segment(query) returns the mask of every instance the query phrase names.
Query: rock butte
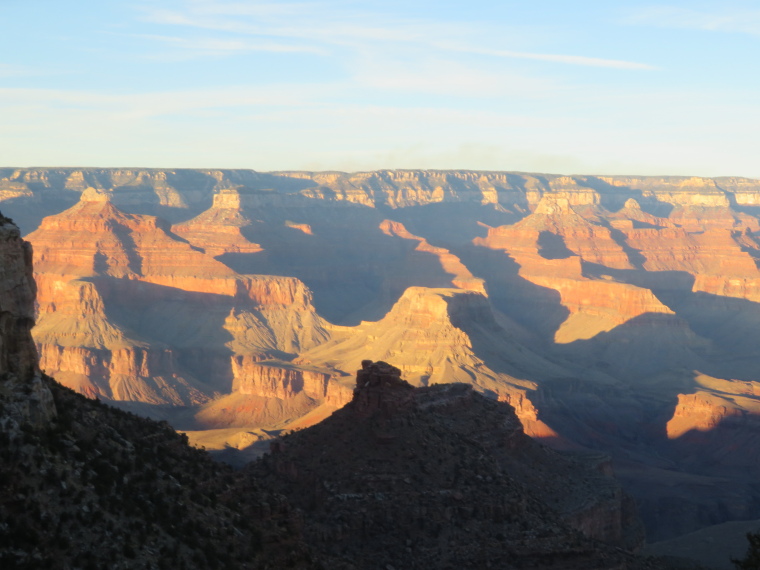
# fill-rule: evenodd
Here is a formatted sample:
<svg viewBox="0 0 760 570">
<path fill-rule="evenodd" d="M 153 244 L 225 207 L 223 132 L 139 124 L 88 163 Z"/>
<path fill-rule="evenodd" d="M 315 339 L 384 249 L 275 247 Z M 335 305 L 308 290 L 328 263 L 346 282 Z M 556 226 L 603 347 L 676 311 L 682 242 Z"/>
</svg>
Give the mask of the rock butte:
<svg viewBox="0 0 760 570">
<path fill-rule="evenodd" d="M 514 406 L 528 433 L 564 447 L 607 451 L 642 507 L 651 537 L 664 538 L 729 518 L 760 518 L 754 436 L 757 396 L 746 389 L 760 381 L 760 357 L 755 347 L 760 320 L 760 221 L 760 181 L 739 178 L 563 176 L 537 174 L 463 171 L 291 172 L 265 173 L 232 170 L 0 169 L 0 208 L 19 222 L 34 248 L 39 320 L 33 332 L 44 369 L 75 389 L 172 422 L 219 449 L 264 439 L 277 430 L 313 424 L 349 401 L 355 371 L 364 357 L 392 361 L 414 385 L 459 381 Z M 673 488 L 673 478 L 701 478 L 688 497 Z M 729 453 L 724 449 L 730 431 L 736 439 Z M 730 470 L 719 466 L 730 455 Z"/>
</svg>

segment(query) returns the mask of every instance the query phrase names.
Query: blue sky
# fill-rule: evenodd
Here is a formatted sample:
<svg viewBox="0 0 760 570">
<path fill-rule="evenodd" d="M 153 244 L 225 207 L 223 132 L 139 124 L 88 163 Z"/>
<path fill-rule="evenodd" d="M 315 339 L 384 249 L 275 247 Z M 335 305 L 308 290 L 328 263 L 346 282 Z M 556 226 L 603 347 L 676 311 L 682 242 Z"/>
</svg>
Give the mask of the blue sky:
<svg viewBox="0 0 760 570">
<path fill-rule="evenodd" d="M 114 166 L 336 170 L 348 171 L 387 168 L 485 169 L 576 174 L 656 174 L 760 177 L 760 2 L 506 1 L 305 1 L 116 0 L 108 1 L 0 0 L 0 166 Z"/>
</svg>

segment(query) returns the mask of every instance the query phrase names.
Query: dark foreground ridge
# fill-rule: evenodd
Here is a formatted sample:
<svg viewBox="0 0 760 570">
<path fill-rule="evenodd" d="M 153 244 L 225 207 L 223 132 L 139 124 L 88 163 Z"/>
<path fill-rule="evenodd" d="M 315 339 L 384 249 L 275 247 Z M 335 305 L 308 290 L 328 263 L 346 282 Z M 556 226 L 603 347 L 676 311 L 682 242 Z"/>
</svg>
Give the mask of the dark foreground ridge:
<svg viewBox="0 0 760 570">
<path fill-rule="evenodd" d="M 0 453 L 0 568 L 56 568 L 109 569 L 128 568 L 180 569 L 185 568 L 260 568 L 313 567 L 306 548 L 299 539 L 294 524 L 297 514 L 284 499 L 253 485 L 241 485 L 238 475 L 230 467 L 212 461 L 205 452 L 193 448 L 165 422 L 155 422 L 99 404 L 44 378 L 43 383 L 51 392 L 58 412 L 55 419 L 38 428 L 28 423 L 14 425 L 3 413 Z"/>
<path fill-rule="evenodd" d="M 400 370 L 386 363 L 365 361 L 359 371 L 353 401 L 320 424 L 288 436 L 273 445 L 272 452 L 246 469 L 248 477 L 286 496 L 292 505 L 304 510 L 304 538 L 322 555 L 336 561 L 336 568 L 369 569 L 490 568 L 603 569 L 659 567 L 656 563 L 636 559 L 629 551 L 643 539 L 643 529 L 616 481 L 605 473 L 605 464 L 600 457 L 570 457 L 539 445 L 523 433 L 522 427 L 510 405 L 483 397 L 463 383 L 414 388 L 400 378 Z"/>
</svg>

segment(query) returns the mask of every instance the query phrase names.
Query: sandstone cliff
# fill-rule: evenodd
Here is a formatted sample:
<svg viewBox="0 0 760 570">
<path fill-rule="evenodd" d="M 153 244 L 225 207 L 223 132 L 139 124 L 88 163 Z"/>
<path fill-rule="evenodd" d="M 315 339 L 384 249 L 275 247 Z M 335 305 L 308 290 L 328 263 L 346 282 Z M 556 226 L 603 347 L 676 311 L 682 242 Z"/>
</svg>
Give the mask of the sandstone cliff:
<svg viewBox="0 0 760 570">
<path fill-rule="evenodd" d="M 34 323 L 34 301 L 36 288 L 32 273 L 32 251 L 30 245 L 22 241 L 17 227 L 8 219 L 0 216 L 0 255 L 2 259 L 0 270 L 0 369 L 5 377 L 13 376 L 23 380 L 31 378 L 37 371 L 36 353 L 31 336 L 31 330 Z"/>
<path fill-rule="evenodd" d="M 479 390 L 513 405 L 530 434 L 547 435 L 554 433 L 540 420 L 529 396 L 536 386 L 535 380 L 562 373 L 560 369 L 518 342 L 497 321 L 485 297 L 478 292 L 450 289 L 409 288 L 384 318 L 377 322 L 365 322 L 357 327 L 336 332 L 333 340 L 301 355 L 296 361 L 333 369 L 344 374 L 357 367 L 365 357 L 394 360 L 408 381 L 417 386 L 427 386 L 439 383 L 461 382 L 473 385 Z"/>
<path fill-rule="evenodd" d="M 734 204 L 744 207 L 754 207 L 760 204 L 760 184 L 755 180 L 736 178 L 581 176 L 495 172 L 412 170 L 351 173 L 333 172 L 290 172 L 262 173 L 245 170 L 75 169 L 22 169 L 8 168 L 0 170 L 0 200 L 13 206 L 6 211 L 17 217 L 19 209 L 24 213 L 22 227 L 28 232 L 35 229 L 41 218 L 31 212 L 28 205 L 36 205 L 44 216 L 56 213 L 72 205 L 86 188 L 91 187 L 108 192 L 118 206 L 135 213 L 159 214 L 174 221 L 189 219 L 210 207 L 213 194 L 231 189 L 258 193 L 253 200 L 260 205 L 351 204 L 373 207 L 386 206 L 397 209 L 443 203 L 495 205 L 515 213 L 533 211 L 545 194 L 553 194 L 568 200 L 571 205 L 584 208 L 600 206 L 612 211 L 618 210 L 629 199 L 636 199 L 645 208 L 667 213 L 668 206 L 710 208 L 723 208 Z"/>
<path fill-rule="evenodd" d="M 520 267 L 515 275 L 501 286 L 512 287 L 515 280 L 523 280 L 558 293 L 558 299 L 549 301 L 565 308 L 567 316 L 554 332 L 553 341 L 562 344 L 594 337 L 601 333 L 607 332 L 642 315 L 653 313 L 673 314 L 672 310 L 659 301 L 650 290 L 614 279 L 611 275 L 622 275 L 621 270 L 634 269 L 624 248 L 613 237 L 612 230 L 602 225 L 593 224 L 578 214 L 568 199 L 546 195 L 534 212 L 516 224 L 490 229 L 487 237 L 474 240 L 476 245 L 490 249 L 502 250 Z M 593 264 L 600 278 L 593 278 L 593 273 L 584 271 L 588 264 Z"/>
<path fill-rule="evenodd" d="M 241 213 L 242 206 L 240 193 L 234 189 L 226 189 L 214 195 L 212 207 L 200 215 L 186 222 L 172 226 L 172 231 L 202 249 L 206 253 L 215 257 L 229 253 L 258 253 L 263 251 L 260 245 L 247 240 L 240 230 L 254 223 Z"/>
<path fill-rule="evenodd" d="M 208 401 L 216 394 L 230 389 L 241 369 L 233 361 L 236 356 L 255 355 L 260 359 L 269 355 L 295 354 L 328 339 L 326 325 L 311 308 L 311 294 L 301 281 L 288 277 L 242 276 L 176 237 L 158 218 L 124 213 L 113 204 L 108 194 L 91 188 L 84 191 L 79 203 L 59 215 L 48 217 L 28 239 L 36 246 L 36 279 L 39 286 L 39 321 L 34 333 L 42 358 L 42 367 L 68 385 L 89 396 L 161 404 L 200 404 Z"/>
</svg>

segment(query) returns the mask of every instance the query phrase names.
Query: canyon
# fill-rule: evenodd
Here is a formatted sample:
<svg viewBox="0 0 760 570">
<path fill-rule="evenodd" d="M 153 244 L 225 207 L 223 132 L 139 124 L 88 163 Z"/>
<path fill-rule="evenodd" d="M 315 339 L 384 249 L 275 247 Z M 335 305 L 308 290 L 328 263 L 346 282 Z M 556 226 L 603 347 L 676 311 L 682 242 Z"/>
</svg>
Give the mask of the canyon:
<svg viewBox="0 0 760 570">
<path fill-rule="evenodd" d="M 196 442 L 239 464 L 259 454 L 276 434 L 317 424 L 352 400 L 355 372 L 365 359 L 390 361 L 415 387 L 462 381 L 487 397 L 513 405 L 526 433 L 562 451 L 607 453 L 625 489 L 635 497 L 650 540 L 666 539 L 729 520 L 760 519 L 758 443 L 760 404 L 760 354 L 756 342 L 760 321 L 760 181 L 733 178 L 576 176 L 467 171 L 287 172 L 267 173 L 239 170 L 62 169 L 0 169 L 0 210 L 17 222 L 33 249 L 37 323 L 32 332 L 43 371 L 80 393 L 171 424 Z"/>
<path fill-rule="evenodd" d="M 320 424 L 272 441 L 270 453 L 239 471 L 212 459 L 165 423 L 141 418 L 75 392 L 41 372 L 31 333 L 35 298 L 31 249 L 11 220 L 0 215 L 0 459 L 0 562 L 4 568 L 32 569 L 101 568 L 296 569 L 389 570 L 390 562 L 407 568 L 460 567 L 666 570 L 672 567 L 663 559 L 642 558 L 630 550 L 641 545 L 644 530 L 631 501 L 609 472 L 609 459 L 598 454 L 559 453 L 526 436 L 512 406 L 477 393 L 470 385 L 461 383 L 415 388 L 401 379 L 401 370 L 386 363 L 363 360 L 357 373 L 351 401 Z M 270 397 L 287 398 L 289 393 L 325 389 L 327 376 L 294 372 L 282 376 L 260 373 L 240 380 L 239 391 L 246 394 L 270 390 Z"/>
</svg>

